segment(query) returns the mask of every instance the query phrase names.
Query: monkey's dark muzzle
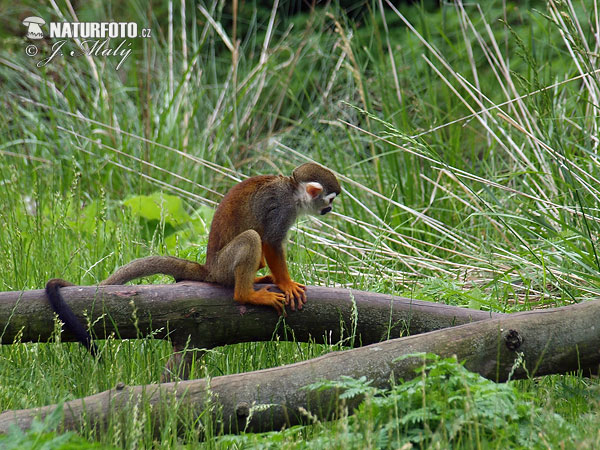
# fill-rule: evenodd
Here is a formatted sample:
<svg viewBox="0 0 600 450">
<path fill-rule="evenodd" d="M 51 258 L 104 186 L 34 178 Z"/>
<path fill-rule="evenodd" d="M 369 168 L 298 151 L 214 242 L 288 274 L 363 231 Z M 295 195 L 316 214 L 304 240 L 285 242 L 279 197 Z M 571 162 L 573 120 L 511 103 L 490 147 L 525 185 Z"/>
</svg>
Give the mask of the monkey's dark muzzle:
<svg viewBox="0 0 600 450">
<path fill-rule="evenodd" d="M 327 207 L 325 208 L 320 211 L 320 215 L 324 215 L 332 210 L 332 207 Z"/>
</svg>

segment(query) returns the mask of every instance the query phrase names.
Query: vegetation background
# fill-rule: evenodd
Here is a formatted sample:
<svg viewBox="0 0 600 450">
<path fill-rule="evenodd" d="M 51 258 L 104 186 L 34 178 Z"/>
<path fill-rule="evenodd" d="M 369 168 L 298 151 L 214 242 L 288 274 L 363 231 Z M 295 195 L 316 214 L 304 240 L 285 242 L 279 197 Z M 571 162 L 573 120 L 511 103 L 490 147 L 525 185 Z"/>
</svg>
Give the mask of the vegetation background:
<svg viewBox="0 0 600 450">
<path fill-rule="evenodd" d="M 0 290 L 41 289 L 49 278 L 59 276 L 79 284 L 94 284 L 131 259 L 152 254 L 170 254 L 202 261 L 212 212 L 223 193 L 237 181 L 258 173 L 289 173 L 296 165 L 312 159 L 338 172 L 344 189 L 334 216 L 301 219 L 290 235 L 289 256 L 292 278 L 307 284 L 336 285 L 502 312 L 557 306 L 599 297 L 599 199 L 600 19 L 597 0 L 452 2 L 407 5 L 382 0 L 318 4 L 313 10 L 300 1 L 256 2 L 139 1 L 39 2 L 0 2 L 0 255 Z M 341 406 L 338 420 L 326 424 L 309 418 L 310 424 L 275 433 L 232 436 L 203 417 L 193 417 L 175 403 L 164 428 L 156 430 L 143 406 L 114 421 L 105 432 L 84 429 L 77 435 L 56 430 L 58 414 L 25 433 L 16 431 L 0 439 L 0 448 L 432 448 L 600 448 L 599 381 L 576 374 L 532 379 L 498 385 L 465 371 L 458 362 L 431 358 L 417 378 L 382 392 L 369 387 L 368 380 L 342 380 L 350 395 L 365 394 L 363 405 L 352 415 Z M 101 345 L 104 365 L 93 360 L 76 344 L 61 344 L 58 324 L 54 341 L 0 346 L 0 411 L 56 403 L 108 389 L 120 382 L 138 384 L 157 382 L 171 350 L 167 343 L 146 335 L 135 341 L 106 340 Z M 130 21 L 153 31 L 150 39 L 129 39 L 133 51 L 118 71 L 119 57 L 60 56 L 41 68 L 35 65 L 53 50 L 50 38 L 35 42 L 40 54 L 28 57 L 23 18 L 33 15 L 52 21 Z M 214 349 L 193 368 L 197 378 L 278 366 L 343 348 L 349 343 L 327 343 L 317 337 L 313 343 L 248 343 Z"/>
</svg>

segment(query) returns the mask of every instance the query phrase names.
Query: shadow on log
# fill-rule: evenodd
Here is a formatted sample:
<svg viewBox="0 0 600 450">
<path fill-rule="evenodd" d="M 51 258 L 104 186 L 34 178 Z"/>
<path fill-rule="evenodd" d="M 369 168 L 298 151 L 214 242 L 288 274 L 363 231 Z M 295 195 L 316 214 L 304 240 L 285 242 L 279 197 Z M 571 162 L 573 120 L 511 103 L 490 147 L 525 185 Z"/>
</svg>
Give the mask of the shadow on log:
<svg viewBox="0 0 600 450">
<path fill-rule="evenodd" d="M 308 301 L 302 311 L 289 311 L 283 325 L 273 308 L 239 305 L 233 299 L 233 290 L 206 283 L 185 282 L 171 285 L 81 286 L 61 288 L 64 299 L 78 317 L 85 323 L 85 312 L 94 325 L 93 335 L 101 340 L 114 332 L 118 338 L 141 338 L 159 329 L 158 338 L 167 336 L 176 344 L 190 343 L 192 347 L 208 349 L 213 347 L 242 342 L 271 340 L 276 337 L 282 340 L 313 341 L 321 343 L 336 343 L 353 335 L 355 341 L 345 343 L 356 347 L 392 338 L 426 332 L 498 316 L 492 313 L 380 294 L 344 289 L 309 286 L 307 292 Z M 0 292 L 0 344 L 12 344 L 18 335 L 20 342 L 47 342 L 54 331 L 53 313 L 42 290 L 19 292 Z M 75 338 L 65 331 L 61 339 L 70 342 Z"/>
<path fill-rule="evenodd" d="M 363 376 L 373 381 L 373 386 L 386 387 L 392 377 L 407 379 L 414 376 L 414 369 L 423 362 L 417 357 L 398 360 L 401 356 L 422 352 L 430 352 L 445 357 L 456 355 L 459 360 L 465 360 L 467 368 L 490 379 L 500 381 L 506 380 L 521 352 L 527 369 L 515 368 L 513 378 L 578 371 L 588 374 L 596 371 L 600 362 L 600 328 L 597 321 L 600 316 L 600 300 L 554 309 L 519 313 L 422 334 L 387 341 L 355 349 L 328 354 L 318 358 L 285 366 L 252 372 L 184 382 L 119 388 L 65 403 L 64 428 L 76 431 L 86 424 L 102 427 L 120 411 L 130 411 L 134 403 L 147 402 L 152 405 L 153 422 L 160 428 L 161 404 L 164 400 L 175 397 L 194 412 L 197 418 L 210 404 L 222 408 L 222 424 L 225 431 L 239 431 L 245 429 L 250 405 L 265 405 L 253 411 L 247 431 L 276 430 L 302 422 L 305 418 L 298 410 L 303 408 L 322 419 L 331 417 L 337 393 L 333 391 L 314 393 L 301 388 L 316 381 L 327 379 L 335 380 L 344 375 L 356 378 Z M 53 405 L 29 410 L 9 411 L 0 414 L 0 433 L 6 432 L 12 423 L 23 429 L 29 428 L 33 417 L 50 414 L 58 406 Z"/>
</svg>

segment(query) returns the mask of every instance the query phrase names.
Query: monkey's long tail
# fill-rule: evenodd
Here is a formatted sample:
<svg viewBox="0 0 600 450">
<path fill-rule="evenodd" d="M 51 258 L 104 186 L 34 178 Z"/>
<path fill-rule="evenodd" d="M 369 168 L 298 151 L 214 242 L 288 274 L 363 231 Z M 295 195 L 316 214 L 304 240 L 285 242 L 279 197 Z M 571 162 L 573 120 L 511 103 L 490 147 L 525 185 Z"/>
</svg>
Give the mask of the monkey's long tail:
<svg viewBox="0 0 600 450">
<path fill-rule="evenodd" d="M 112 275 L 99 284 L 104 285 L 120 285 L 137 278 L 158 274 L 172 275 L 176 281 L 205 281 L 208 275 L 208 271 L 205 266 L 192 261 L 168 256 L 151 256 L 135 260 L 120 268 Z M 51 279 L 46 285 L 45 289 L 47 297 L 51 306 L 65 326 L 90 352 L 94 356 L 98 354 L 98 348 L 92 341 L 91 337 L 86 328 L 79 320 L 64 300 L 60 292 L 60 288 L 74 285 L 70 282 L 60 279 Z"/>
<path fill-rule="evenodd" d="M 206 281 L 208 275 L 208 271 L 204 265 L 191 261 L 179 258 L 168 256 L 150 256 L 135 260 L 119 268 L 116 272 L 100 283 L 100 285 L 121 285 L 138 278 L 159 274 L 172 276 L 177 281 Z"/>
<path fill-rule="evenodd" d="M 61 279 L 51 279 L 46 285 L 45 289 L 47 297 L 53 309 L 57 314 L 60 320 L 64 323 L 66 328 L 86 347 L 94 357 L 98 352 L 97 346 L 92 341 L 91 337 L 86 328 L 79 320 L 65 302 L 60 292 L 60 288 L 68 286 L 73 286 L 73 284 Z"/>
</svg>

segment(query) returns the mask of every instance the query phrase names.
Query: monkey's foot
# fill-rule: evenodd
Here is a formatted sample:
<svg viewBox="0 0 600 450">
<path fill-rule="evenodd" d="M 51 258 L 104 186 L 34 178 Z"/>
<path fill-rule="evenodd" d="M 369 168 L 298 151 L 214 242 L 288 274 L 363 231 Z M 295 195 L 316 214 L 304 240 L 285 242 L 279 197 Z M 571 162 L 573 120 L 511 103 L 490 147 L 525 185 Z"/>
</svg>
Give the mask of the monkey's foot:
<svg viewBox="0 0 600 450">
<path fill-rule="evenodd" d="M 277 283 L 277 287 L 284 293 L 285 297 L 285 304 L 288 305 L 289 304 L 292 310 L 295 310 L 296 304 L 299 310 L 302 309 L 303 304 L 306 303 L 306 286 L 295 282 L 290 280 L 286 282 Z"/>
<path fill-rule="evenodd" d="M 234 293 L 234 300 L 240 303 L 269 306 L 275 308 L 279 315 L 285 315 L 284 305 L 286 304 L 286 299 L 284 294 L 269 291 L 268 287 L 264 287 L 259 290 L 241 294 Z"/>
</svg>

